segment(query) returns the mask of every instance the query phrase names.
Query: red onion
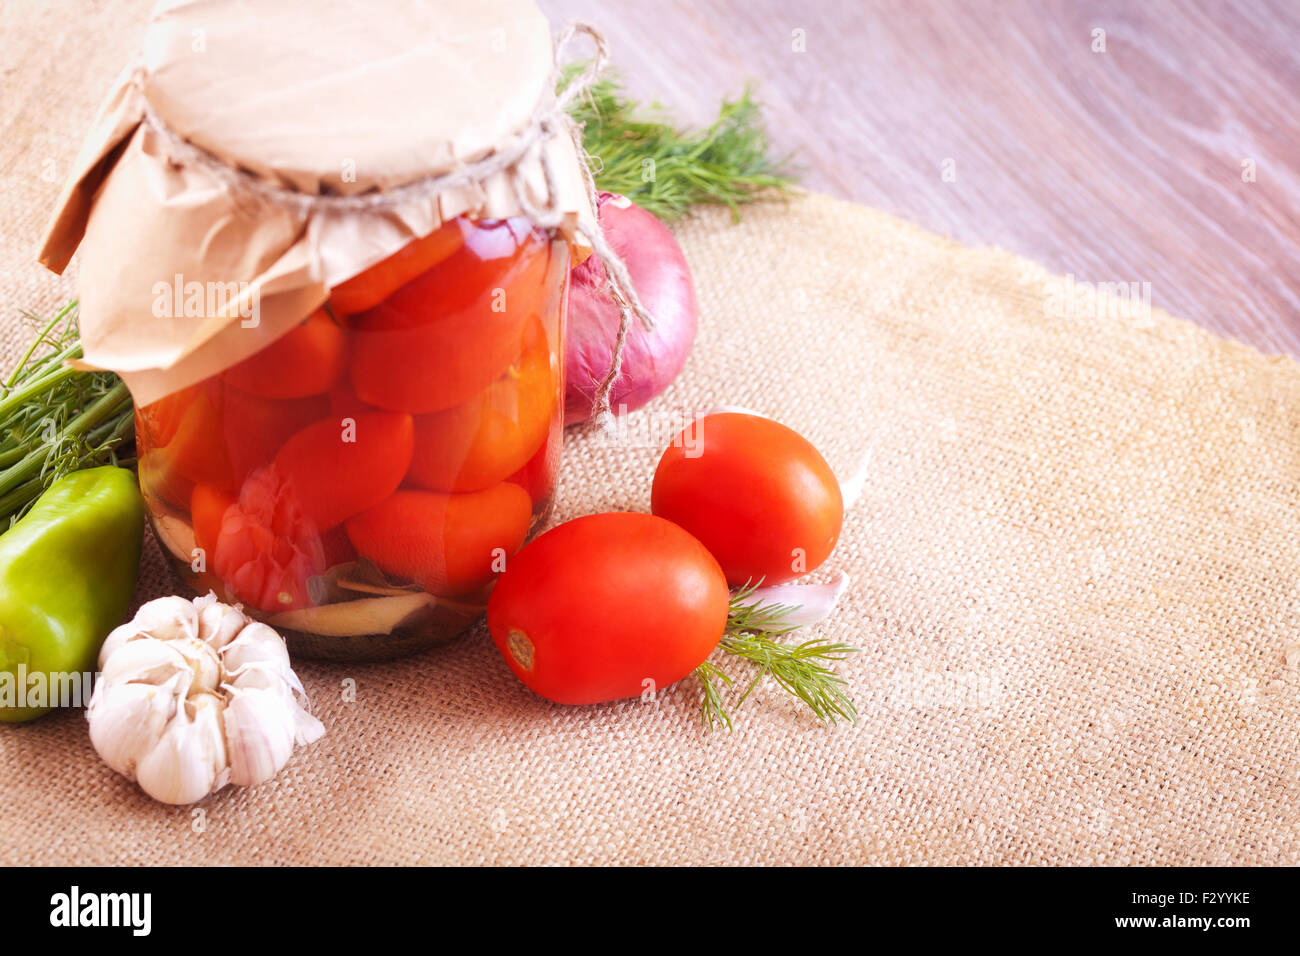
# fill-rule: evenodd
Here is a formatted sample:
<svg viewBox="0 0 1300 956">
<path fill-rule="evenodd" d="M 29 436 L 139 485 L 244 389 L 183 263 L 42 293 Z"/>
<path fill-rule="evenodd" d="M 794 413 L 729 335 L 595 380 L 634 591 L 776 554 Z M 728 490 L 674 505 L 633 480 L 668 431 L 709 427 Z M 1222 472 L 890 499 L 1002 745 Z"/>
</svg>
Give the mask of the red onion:
<svg viewBox="0 0 1300 956">
<path fill-rule="evenodd" d="M 609 400 L 614 411 L 638 409 L 665 390 L 681 371 L 697 333 L 697 304 L 691 276 L 683 253 L 668 228 L 652 214 L 619 195 L 600 193 L 597 218 L 610 245 L 624 262 L 639 299 L 656 322 L 651 332 L 634 318 L 625 343 L 621 375 L 613 387 Z M 566 425 L 588 420 L 598 383 L 609 371 L 621 316 L 609 292 L 606 270 L 595 255 L 571 271 L 566 344 Z"/>
</svg>

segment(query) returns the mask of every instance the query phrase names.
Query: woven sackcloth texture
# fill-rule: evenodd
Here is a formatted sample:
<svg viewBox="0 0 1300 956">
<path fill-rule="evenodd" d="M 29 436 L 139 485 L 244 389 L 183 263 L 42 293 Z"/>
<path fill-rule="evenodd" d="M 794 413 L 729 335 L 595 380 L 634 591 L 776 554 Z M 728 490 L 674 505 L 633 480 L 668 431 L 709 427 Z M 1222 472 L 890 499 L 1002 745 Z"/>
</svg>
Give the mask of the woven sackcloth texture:
<svg viewBox="0 0 1300 956">
<path fill-rule="evenodd" d="M 569 433 L 556 521 L 599 510 L 645 510 L 657 451 L 685 414 L 726 402 L 772 414 L 808 435 L 846 479 L 865 462 L 865 484 L 823 577 L 843 569 L 854 582 L 835 616 L 816 633 L 862 648 L 844 667 L 862 719 L 825 729 L 770 687 L 743 704 L 734 733 L 701 731 L 692 680 L 643 701 L 576 709 L 550 705 L 519 686 L 482 633 L 402 662 L 362 665 L 301 663 L 300 672 L 328 732 L 272 781 L 252 790 L 228 789 L 193 809 L 158 806 L 96 758 L 80 712 L 58 712 L 26 726 L 0 726 L 0 800 L 19 811 L 0 814 L 0 863 L 911 863 L 1298 864 L 1296 743 L 1300 717 L 1300 367 L 1220 340 L 1157 310 L 1117 318 L 1061 307 L 1047 272 L 1004 251 L 964 248 L 883 214 L 816 195 L 747 210 L 740 224 L 707 212 L 678 229 L 696 278 L 701 308 L 701 338 L 681 380 L 612 442 Z M 22 3 L 0 22 L 6 79 L 0 126 L 1 367 L 8 370 L 29 330 L 16 319 L 20 307 L 55 307 L 73 286 L 42 276 L 29 255 L 58 184 L 40 177 L 46 163 L 65 170 L 99 95 L 129 51 L 145 2 L 79 6 L 76 28 L 47 15 L 40 33 Z M 138 599 L 172 589 L 155 542 L 148 540 Z"/>
</svg>

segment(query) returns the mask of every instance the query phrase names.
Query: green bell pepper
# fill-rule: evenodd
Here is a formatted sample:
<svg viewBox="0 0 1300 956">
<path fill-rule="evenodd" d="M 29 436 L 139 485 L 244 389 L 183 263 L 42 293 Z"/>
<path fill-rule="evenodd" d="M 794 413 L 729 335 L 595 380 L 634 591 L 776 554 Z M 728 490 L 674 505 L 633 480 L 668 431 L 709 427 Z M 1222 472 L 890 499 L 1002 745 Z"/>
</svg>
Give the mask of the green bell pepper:
<svg viewBox="0 0 1300 956">
<path fill-rule="evenodd" d="M 0 722 L 26 722 L 49 711 L 71 692 L 82 698 L 69 702 L 85 704 L 90 693 L 85 676 L 95 670 L 97 654 L 108 633 L 122 621 L 130 605 L 138 572 L 144 518 L 142 502 L 133 472 L 122 468 L 106 466 L 71 473 L 53 483 L 37 500 L 31 510 L 0 537 Z"/>
</svg>

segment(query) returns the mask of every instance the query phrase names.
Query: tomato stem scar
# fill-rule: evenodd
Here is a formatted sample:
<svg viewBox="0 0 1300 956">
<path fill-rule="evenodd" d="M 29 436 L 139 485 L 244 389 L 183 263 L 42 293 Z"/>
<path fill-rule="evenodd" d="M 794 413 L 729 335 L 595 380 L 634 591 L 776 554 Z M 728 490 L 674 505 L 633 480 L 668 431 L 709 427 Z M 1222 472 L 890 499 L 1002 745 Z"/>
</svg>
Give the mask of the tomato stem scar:
<svg viewBox="0 0 1300 956">
<path fill-rule="evenodd" d="M 510 654 L 514 661 L 525 671 L 532 671 L 534 662 L 534 645 L 523 631 L 516 629 L 511 629 L 507 636 L 507 646 Z"/>
</svg>

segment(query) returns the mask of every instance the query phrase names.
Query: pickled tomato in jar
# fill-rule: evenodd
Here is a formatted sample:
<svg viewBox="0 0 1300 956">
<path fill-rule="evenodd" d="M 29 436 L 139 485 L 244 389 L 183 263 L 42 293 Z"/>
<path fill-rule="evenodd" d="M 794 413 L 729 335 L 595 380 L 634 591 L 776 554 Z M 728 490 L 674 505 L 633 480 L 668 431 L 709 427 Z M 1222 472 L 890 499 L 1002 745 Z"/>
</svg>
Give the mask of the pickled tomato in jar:
<svg viewBox="0 0 1300 956">
<path fill-rule="evenodd" d="M 282 628 L 327 638 L 404 634 L 411 648 L 444 640 L 464 630 L 482 612 L 494 581 L 547 512 L 555 492 L 563 421 L 563 314 L 568 275 L 568 247 L 523 218 L 473 221 L 462 216 L 330 290 L 330 300 L 266 347 L 236 365 L 136 410 L 141 485 L 156 529 L 184 577 L 199 592 L 211 589 Z"/>
</svg>

